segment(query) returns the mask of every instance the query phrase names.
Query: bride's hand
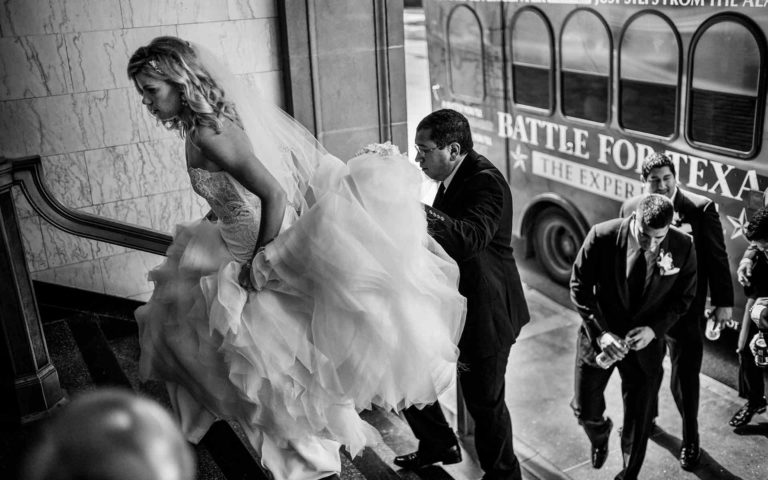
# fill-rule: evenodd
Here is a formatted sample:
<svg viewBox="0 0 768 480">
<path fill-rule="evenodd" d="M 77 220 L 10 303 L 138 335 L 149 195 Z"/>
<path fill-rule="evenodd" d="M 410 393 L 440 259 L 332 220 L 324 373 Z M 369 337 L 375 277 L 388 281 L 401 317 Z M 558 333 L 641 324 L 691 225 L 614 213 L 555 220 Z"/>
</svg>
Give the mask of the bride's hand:
<svg viewBox="0 0 768 480">
<path fill-rule="evenodd" d="M 251 280 L 251 261 L 247 261 L 247 262 L 243 264 L 240 270 L 238 277 L 238 282 L 241 287 L 247 291 L 256 291 L 256 290 Z"/>
<path fill-rule="evenodd" d="M 212 209 L 205 215 L 204 220 L 205 220 L 212 223 L 215 223 L 218 219 L 217 215 L 214 213 Z"/>
<path fill-rule="evenodd" d="M 248 291 L 261 291 L 269 281 L 265 274 L 265 265 L 268 263 L 265 256 L 264 247 L 260 247 L 255 253 L 253 257 L 242 265 L 238 278 L 238 282 L 240 286 Z M 254 270 L 254 263 L 256 267 Z"/>
</svg>

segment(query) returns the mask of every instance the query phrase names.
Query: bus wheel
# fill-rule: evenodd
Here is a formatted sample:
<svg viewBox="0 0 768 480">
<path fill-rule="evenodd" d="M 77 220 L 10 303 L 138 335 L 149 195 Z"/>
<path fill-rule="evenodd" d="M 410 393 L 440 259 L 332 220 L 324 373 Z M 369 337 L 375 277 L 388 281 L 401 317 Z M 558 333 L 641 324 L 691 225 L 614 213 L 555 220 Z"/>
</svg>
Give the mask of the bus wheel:
<svg viewBox="0 0 768 480">
<path fill-rule="evenodd" d="M 546 207 L 537 217 L 533 232 L 533 237 L 535 252 L 539 263 L 549 276 L 558 283 L 566 285 L 570 278 L 572 266 L 583 240 L 582 236 L 573 220 L 558 207 Z"/>
</svg>

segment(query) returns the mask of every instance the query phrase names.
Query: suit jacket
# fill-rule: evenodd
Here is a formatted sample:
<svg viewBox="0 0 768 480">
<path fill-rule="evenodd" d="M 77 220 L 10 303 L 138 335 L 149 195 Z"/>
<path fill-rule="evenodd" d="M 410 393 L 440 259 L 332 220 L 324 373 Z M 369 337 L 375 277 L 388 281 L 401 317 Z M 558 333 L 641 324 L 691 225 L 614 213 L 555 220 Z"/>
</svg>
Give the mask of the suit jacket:
<svg viewBox="0 0 768 480">
<path fill-rule="evenodd" d="M 432 207 L 426 206 L 430 232 L 435 239 L 458 264 L 460 272 L 459 292 L 467 298 L 467 317 L 459 346 L 462 356 L 480 358 L 508 350 L 516 339 L 522 327 L 530 318 L 511 244 L 512 236 L 512 200 L 510 188 L 500 171 L 489 160 L 471 150 L 458 168 L 442 199 Z"/>
<path fill-rule="evenodd" d="M 704 196 L 682 190 L 679 186 L 674 201 L 674 208 L 679 220 L 675 226 L 693 236 L 697 257 L 697 291 L 687 316 L 697 322 L 703 315 L 708 289 L 712 306 L 733 307 L 734 297 L 730 267 L 726 250 L 722 225 L 714 202 Z M 643 196 L 637 196 L 625 201 L 620 210 L 620 216 L 625 217 L 633 213 Z"/>
<path fill-rule="evenodd" d="M 627 248 L 631 217 L 626 219 L 615 219 L 598 224 L 591 228 L 578 254 L 573 267 L 570 285 L 571 300 L 584 320 L 583 328 L 594 344 L 600 334 L 607 331 L 623 337 L 634 327 L 647 326 L 653 330 L 657 339 L 661 338 L 676 321 L 687 312 L 696 292 L 696 253 L 692 237 L 671 226 L 659 249 L 671 254 L 674 267 L 680 268 L 678 273 L 662 276 L 660 267 L 654 266 L 652 275 L 644 292 L 642 306 L 636 311 L 631 310 L 626 274 Z"/>
</svg>

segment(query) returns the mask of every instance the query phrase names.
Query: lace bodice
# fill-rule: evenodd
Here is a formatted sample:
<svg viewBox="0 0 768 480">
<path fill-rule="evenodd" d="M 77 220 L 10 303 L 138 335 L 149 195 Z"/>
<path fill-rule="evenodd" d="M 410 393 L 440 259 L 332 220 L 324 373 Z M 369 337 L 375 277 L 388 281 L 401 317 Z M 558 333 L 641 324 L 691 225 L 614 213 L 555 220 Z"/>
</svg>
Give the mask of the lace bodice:
<svg viewBox="0 0 768 480">
<path fill-rule="evenodd" d="M 250 258 L 258 238 L 261 216 L 261 202 L 259 198 L 245 188 L 227 172 L 223 171 L 212 172 L 202 169 L 193 167 L 188 169 L 192 186 L 195 192 L 205 199 L 219 220 L 222 236 L 233 256 L 239 261 L 244 261 Z"/>
</svg>

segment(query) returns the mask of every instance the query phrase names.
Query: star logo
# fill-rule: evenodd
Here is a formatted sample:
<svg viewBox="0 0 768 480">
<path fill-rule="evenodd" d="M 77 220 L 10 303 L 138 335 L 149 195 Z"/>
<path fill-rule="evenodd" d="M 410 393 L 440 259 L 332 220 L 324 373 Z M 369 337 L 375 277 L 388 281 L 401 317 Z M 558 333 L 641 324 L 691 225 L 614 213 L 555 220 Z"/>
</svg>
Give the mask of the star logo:
<svg viewBox="0 0 768 480">
<path fill-rule="evenodd" d="M 521 168 L 525 173 L 527 170 L 525 161 L 528 157 L 528 155 L 522 152 L 520 144 L 517 144 L 514 152 L 510 152 L 510 157 L 514 160 L 513 169 Z"/>
<path fill-rule="evenodd" d="M 733 225 L 734 229 L 732 233 L 730 238 L 733 239 L 743 235 L 745 226 L 748 223 L 746 219 L 746 212 L 743 207 L 738 217 L 734 217 L 727 215 L 728 221 Z"/>
</svg>

